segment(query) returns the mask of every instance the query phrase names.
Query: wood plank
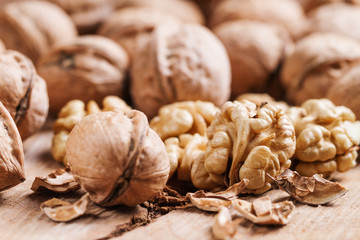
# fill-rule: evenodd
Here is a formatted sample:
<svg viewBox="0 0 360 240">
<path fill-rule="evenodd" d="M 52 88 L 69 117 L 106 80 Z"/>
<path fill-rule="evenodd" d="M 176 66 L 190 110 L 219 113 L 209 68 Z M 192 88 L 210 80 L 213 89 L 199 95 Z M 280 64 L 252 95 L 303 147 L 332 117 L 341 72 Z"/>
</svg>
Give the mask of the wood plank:
<svg viewBox="0 0 360 240">
<path fill-rule="evenodd" d="M 58 197 L 65 200 L 73 201 L 80 197 L 81 193 L 64 195 L 44 193 L 34 194 L 30 189 L 34 177 L 45 175 L 61 166 L 53 160 L 49 152 L 52 134 L 50 131 L 45 131 L 27 140 L 24 145 L 26 158 L 25 167 L 27 180 L 16 187 L 0 193 L 0 239 L 22 240 L 35 239 L 96 239 L 106 236 L 114 230 L 116 226 L 127 221 L 135 214 L 140 214 L 142 210 L 139 206 L 135 208 L 119 207 L 105 210 L 92 204 L 90 214 L 82 218 L 68 223 L 55 223 L 42 214 L 39 208 L 40 203 L 53 197 Z M 246 239 L 268 239 L 273 240 L 285 239 L 289 240 L 306 239 L 360 239 L 360 168 L 357 167 L 343 174 L 337 173 L 333 178 L 351 190 L 345 196 L 325 206 L 308 206 L 296 203 L 296 211 L 290 223 L 283 227 L 277 227 L 257 226 L 245 220 L 238 226 L 239 238 Z M 174 211 L 156 220 L 148 226 L 138 228 L 115 239 L 212 239 L 211 228 L 214 214 L 203 212 L 193 208 Z M 276 189 L 266 194 L 277 194 Z"/>
</svg>

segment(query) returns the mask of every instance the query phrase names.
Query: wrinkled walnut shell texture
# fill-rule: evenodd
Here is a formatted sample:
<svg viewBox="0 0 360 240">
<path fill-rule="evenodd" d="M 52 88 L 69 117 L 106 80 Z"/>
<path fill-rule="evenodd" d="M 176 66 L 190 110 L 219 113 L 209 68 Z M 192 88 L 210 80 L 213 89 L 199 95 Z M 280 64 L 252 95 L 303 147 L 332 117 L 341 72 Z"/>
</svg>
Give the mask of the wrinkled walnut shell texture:
<svg viewBox="0 0 360 240">
<path fill-rule="evenodd" d="M 24 181 L 25 179 L 23 166 L 24 164 L 24 158 L 23 147 L 21 139 L 19 133 L 13 120 L 11 116 L 2 103 L 0 101 L 0 191 L 5 190 L 14 186 Z"/>
<path fill-rule="evenodd" d="M 125 51 L 117 44 L 111 40 L 100 36 L 87 36 L 79 38 L 70 44 L 52 50 L 41 59 L 38 65 L 39 74 L 47 81 L 50 104 L 50 111 L 56 113 L 69 101 L 76 98 L 86 102 L 93 100 L 100 103 L 103 98 L 108 95 L 123 95 L 125 90 L 124 88 L 126 73 L 128 65 L 128 57 Z"/>
<path fill-rule="evenodd" d="M 26 57 L 20 53 L 12 50 L 6 50 L 0 54 L 0 91 L 1 93 L 0 100 L 8 110 L 15 121 L 23 140 L 30 136 L 41 128 L 45 122 L 47 115 L 49 104 L 45 81 L 41 77 L 37 75 L 36 70 L 31 61 Z"/>
<path fill-rule="evenodd" d="M 119 204 L 125 204 L 129 206 L 134 206 L 144 201 L 148 200 L 164 188 L 169 176 L 169 163 L 164 144 L 155 132 L 149 128 L 146 116 L 142 113 L 138 111 L 133 110 L 125 113 L 120 113 L 106 112 L 90 115 L 85 118 L 77 124 L 70 134 L 67 142 L 66 149 L 67 158 L 71 171 L 75 178 L 85 190 L 89 192 L 91 199 L 96 203 L 103 206 L 111 206 Z"/>
<path fill-rule="evenodd" d="M 179 101 L 194 100 L 212 101 L 215 105 L 221 105 L 229 98 L 231 81 L 229 60 L 226 51 L 220 41 L 208 30 L 200 25 L 191 24 L 181 25 L 164 24 L 155 29 L 151 38 L 142 46 L 139 49 L 135 56 L 131 71 L 132 78 L 131 91 L 132 98 L 135 106 L 146 114 L 150 118 L 156 115 L 160 107 L 167 104 Z"/>
<path fill-rule="evenodd" d="M 53 47 L 65 44 L 77 37 L 77 32 L 75 26 L 68 15 L 56 5 L 47 2 L 37 1 L 24 1 L 5 5 L 0 14 L 0 36 L 8 49 L 13 49 L 21 52 L 30 58 L 35 64 L 39 58 Z"/>
</svg>

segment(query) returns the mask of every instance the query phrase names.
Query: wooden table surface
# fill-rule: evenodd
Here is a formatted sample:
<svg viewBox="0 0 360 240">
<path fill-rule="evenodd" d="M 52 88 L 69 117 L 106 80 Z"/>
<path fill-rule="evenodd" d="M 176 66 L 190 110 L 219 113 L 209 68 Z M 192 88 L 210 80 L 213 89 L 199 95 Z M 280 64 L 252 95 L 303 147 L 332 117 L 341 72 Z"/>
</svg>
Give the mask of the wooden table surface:
<svg viewBox="0 0 360 240">
<path fill-rule="evenodd" d="M 39 207 L 42 202 L 54 197 L 72 201 L 79 198 L 80 194 L 68 194 L 64 195 L 45 193 L 34 193 L 29 189 L 35 176 L 44 176 L 53 170 L 62 167 L 52 159 L 49 151 L 52 137 L 52 133 L 47 130 L 30 138 L 24 143 L 25 153 L 25 163 L 26 181 L 18 186 L 0 193 L 0 240 L 11 240 L 72 239 L 81 240 L 96 239 L 107 236 L 120 224 L 128 221 L 134 214 L 138 214 L 142 211 L 140 207 L 130 208 L 120 206 L 112 209 L 103 209 L 95 207 L 85 216 L 69 223 L 55 223 L 43 215 Z M 290 223 L 282 227 L 257 226 L 246 220 L 242 221 L 238 228 L 239 239 L 300 240 L 304 239 L 308 240 L 331 239 L 351 240 L 360 239 L 360 166 L 342 174 L 336 174 L 332 177 L 350 190 L 347 194 L 325 206 L 312 207 L 296 203 L 296 211 Z M 140 227 L 114 239 L 152 239 L 156 240 L 181 239 L 213 239 L 211 232 L 214 214 L 201 211 L 193 208 L 182 210 L 177 210 L 164 215 L 145 227 Z"/>
</svg>

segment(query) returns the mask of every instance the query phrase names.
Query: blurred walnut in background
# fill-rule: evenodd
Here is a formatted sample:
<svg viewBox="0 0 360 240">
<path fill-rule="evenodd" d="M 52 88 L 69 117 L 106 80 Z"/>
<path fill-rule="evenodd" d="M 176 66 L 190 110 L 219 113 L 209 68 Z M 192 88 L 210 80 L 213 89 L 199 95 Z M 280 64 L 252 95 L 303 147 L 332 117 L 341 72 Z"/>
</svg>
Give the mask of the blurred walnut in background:
<svg viewBox="0 0 360 240">
<path fill-rule="evenodd" d="M 48 85 L 48 90 L 50 102 L 50 111 L 55 114 L 69 101 L 73 99 L 79 99 L 86 102 L 92 100 L 100 103 L 103 98 L 108 95 L 112 95 L 123 96 L 125 92 L 125 81 L 127 69 L 129 64 L 127 55 L 123 48 L 111 40 L 107 38 L 99 36 L 83 36 L 66 45 L 53 49 L 47 54 L 40 59 L 38 66 L 39 74 L 45 79 Z"/>
<path fill-rule="evenodd" d="M 299 2 L 303 7 L 305 12 L 309 12 L 309 11 L 326 4 L 342 2 L 345 3 L 356 4 L 360 4 L 360 1 L 358 0 L 298 0 Z"/>
<path fill-rule="evenodd" d="M 13 49 L 19 51 L 27 56 L 35 63 L 36 63 L 38 59 L 52 48 L 69 42 L 76 38 L 77 32 L 74 24 L 70 18 L 62 9 L 55 5 L 47 2 L 39 1 L 25 1 L 7 4 L 0 10 L 0 37 L 3 41 L 8 49 Z"/>
</svg>

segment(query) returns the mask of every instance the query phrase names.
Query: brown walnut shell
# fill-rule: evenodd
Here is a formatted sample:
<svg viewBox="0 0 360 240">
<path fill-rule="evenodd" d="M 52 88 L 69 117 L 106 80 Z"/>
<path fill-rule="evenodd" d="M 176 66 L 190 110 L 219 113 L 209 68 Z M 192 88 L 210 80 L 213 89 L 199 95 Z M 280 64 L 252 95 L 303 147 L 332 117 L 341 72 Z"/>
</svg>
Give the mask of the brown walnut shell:
<svg viewBox="0 0 360 240">
<path fill-rule="evenodd" d="M 90 194 L 90 198 L 96 203 L 102 206 L 111 206 L 119 204 L 124 204 L 130 206 L 134 206 L 142 202 L 150 199 L 164 188 L 168 179 L 169 173 L 169 162 L 164 144 L 155 132 L 150 129 L 146 116 L 142 113 L 135 110 L 124 113 L 104 112 L 87 116 L 76 125 L 70 134 L 67 141 L 66 148 L 67 159 L 72 173 L 76 181 Z"/>
<path fill-rule="evenodd" d="M 37 62 L 38 58 L 47 52 L 53 47 L 66 43 L 76 38 L 77 34 L 75 26 L 68 15 L 59 7 L 51 3 L 39 1 L 25 1 L 8 4 L 0 11 L 0 36 L 8 49 L 13 49 L 19 51 L 29 57 L 33 62 Z"/>
<path fill-rule="evenodd" d="M 71 43 L 54 49 L 40 59 L 38 66 L 39 74 L 47 81 L 50 104 L 50 111 L 56 113 L 69 101 L 73 99 L 79 99 L 85 102 L 94 100 L 99 104 L 106 95 L 112 95 L 123 96 L 124 92 L 125 78 L 128 65 L 128 57 L 123 48 L 110 39 L 99 36 L 92 36 L 88 35 L 77 39 Z"/>
<path fill-rule="evenodd" d="M 38 75 L 35 68 L 30 60 L 20 53 L 12 50 L 6 50 L 0 54 L 0 100 L 7 109 L 13 118 L 19 130 L 21 136 L 23 140 L 30 136 L 41 128 L 45 122 L 47 116 L 49 104 L 45 81 Z"/>
<path fill-rule="evenodd" d="M 297 0 L 302 6 L 305 12 L 308 12 L 325 4 L 336 3 L 340 2 L 344 2 L 354 4 L 360 4 L 360 1 L 358 0 Z"/>
<path fill-rule="evenodd" d="M 219 106 L 225 102 L 229 97 L 230 93 L 230 81 L 231 81 L 229 60 L 225 49 L 221 43 L 209 30 L 202 26 L 197 24 L 186 24 L 182 25 L 174 24 L 164 24 L 158 26 L 154 31 L 151 38 L 147 38 L 139 48 L 135 55 L 131 71 L 132 78 L 131 91 L 132 98 L 136 107 L 142 111 L 150 118 L 156 115 L 160 107 L 164 105 L 179 101 L 194 100 L 210 101 Z"/>
<path fill-rule="evenodd" d="M 23 147 L 21 139 L 19 133 L 13 120 L 11 116 L 2 103 L 0 101 L 0 167 L 0 191 L 5 190 L 17 185 L 25 180 L 23 165 L 24 165 L 24 158 Z"/>
</svg>

